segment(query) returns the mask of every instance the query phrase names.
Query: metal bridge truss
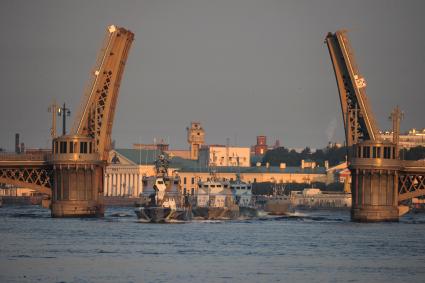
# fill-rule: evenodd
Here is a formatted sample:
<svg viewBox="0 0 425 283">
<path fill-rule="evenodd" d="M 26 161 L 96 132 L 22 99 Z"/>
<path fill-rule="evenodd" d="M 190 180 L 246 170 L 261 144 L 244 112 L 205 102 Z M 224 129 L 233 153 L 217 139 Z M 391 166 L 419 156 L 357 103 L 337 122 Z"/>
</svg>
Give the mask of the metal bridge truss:
<svg viewBox="0 0 425 283">
<path fill-rule="evenodd" d="M 16 168 L 0 167 L 0 183 L 10 184 L 16 186 L 30 188 L 36 190 L 41 193 L 51 196 L 52 180 L 52 175 L 53 173 L 51 169 L 47 167 L 36 167 Z"/>
<path fill-rule="evenodd" d="M 401 172 L 399 176 L 399 198 L 398 196 L 399 201 L 403 201 L 411 198 L 416 197 L 423 195 L 425 195 L 425 172 L 421 173 L 405 173 Z"/>
</svg>

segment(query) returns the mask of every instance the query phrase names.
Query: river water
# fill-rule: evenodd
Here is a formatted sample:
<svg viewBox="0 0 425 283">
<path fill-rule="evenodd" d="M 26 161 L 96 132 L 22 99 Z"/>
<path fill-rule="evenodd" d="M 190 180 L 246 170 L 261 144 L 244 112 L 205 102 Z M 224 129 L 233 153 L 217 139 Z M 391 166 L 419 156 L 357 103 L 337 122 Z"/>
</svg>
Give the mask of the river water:
<svg viewBox="0 0 425 283">
<path fill-rule="evenodd" d="M 333 211 L 299 212 L 290 217 L 277 217 L 254 220 L 195 222 L 179 224 L 146 224 L 138 222 L 131 208 L 110 208 L 103 219 L 50 219 L 49 211 L 36 206 L 5 206 L 0 209 L 0 282 L 224 282 L 425 282 L 425 214 L 409 214 L 396 223 L 361 224 L 349 222 L 349 211 Z"/>
</svg>

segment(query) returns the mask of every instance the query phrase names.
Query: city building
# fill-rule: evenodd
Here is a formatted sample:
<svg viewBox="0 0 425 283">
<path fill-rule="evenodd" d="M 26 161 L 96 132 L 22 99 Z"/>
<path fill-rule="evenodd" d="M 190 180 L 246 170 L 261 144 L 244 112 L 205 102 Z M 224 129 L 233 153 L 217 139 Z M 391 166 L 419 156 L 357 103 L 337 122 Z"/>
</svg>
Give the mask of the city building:
<svg viewBox="0 0 425 283">
<path fill-rule="evenodd" d="M 110 151 L 108 165 L 106 168 L 104 178 L 104 196 L 137 197 L 143 190 L 143 185 L 142 180 L 143 176 L 151 176 L 155 174 L 154 169 L 154 162 L 160 152 L 156 150 L 116 149 Z M 218 166 L 213 168 L 217 177 L 222 179 L 231 180 L 235 180 L 238 173 L 243 181 L 251 183 L 260 182 L 285 183 L 301 183 L 326 182 L 327 176 L 325 167 L 292 167 L 282 164 L 279 166 Z M 206 181 L 212 177 L 210 173 L 212 169 L 195 160 L 173 157 L 167 154 L 170 160 L 169 174 L 179 174 L 181 181 L 181 189 L 183 193 L 195 194 L 197 191 L 197 185 L 199 181 Z M 249 148 L 244 149 L 249 152 Z"/>
<path fill-rule="evenodd" d="M 22 197 L 35 196 L 40 195 L 40 193 L 33 189 L 8 185 L 4 185 L 0 187 L 0 197 L 4 196 L 17 197 Z"/>
<path fill-rule="evenodd" d="M 201 147 L 199 155 L 199 162 L 202 166 L 206 167 L 215 166 L 231 166 L 250 167 L 250 147 L 240 147 L 220 145 L 209 145 Z"/>
<path fill-rule="evenodd" d="M 267 141 L 267 137 L 265 136 L 257 136 L 257 141 L 256 145 L 253 146 L 253 152 L 255 156 L 263 155 L 267 152 L 268 148 Z"/>
<path fill-rule="evenodd" d="M 199 156 L 199 151 L 201 147 L 201 146 L 205 144 L 205 132 L 200 123 L 198 122 L 191 122 L 191 126 L 187 128 L 187 140 L 190 146 L 190 159 L 195 160 L 197 160 Z"/>
<path fill-rule="evenodd" d="M 346 161 L 331 167 L 327 168 L 327 174 L 328 178 L 326 183 L 344 183 L 347 178 L 347 183 L 351 183 L 351 174 L 349 168 L 348 170 L 348 165 Z"/>
<path fill-rule="evenodd" d="M 425 129 L 420 130 L 412 129 L 407 132 L 407 133 L 399 135 L 399 147 L 402 148 L 409 149 L 414 147 L 421 146 L 425 147 Z M 393 132 L 389 131 L 384 131 L 386 132 L 380 132 L 381 136 L 383 140 L 392 141 L 393 139 Z"/>
<path fill-rule="evenodd" d="M 133 148 L 136 149 L 153 150 L 167 151 L 169 148 L 169 144 L 164 142 L 162 139 L 159 143 L 149 144 L 143 144 L 137 143 L 133 144 Z"/>
<path fill-rule="evenodd" d="M 162 140 L 160 143 L 156 144 L 141 144 L 137 143 L 133 144 L 133 149 L 140 150 L 155 150 L 164 152 L 168 154 L 169 156 L 174 157 L 180 157 L 186 159 L 190 159 L 191 150 L 181 150 L 175 149 L 171 150 L 168 143 L 164 143 Z"/>
<path fill-rule="evenodd" d="M 242 181 L 249 183 L 265 182 L 278 183 L 303 183 L 310 184 L 314 182 L 326 182 L 326 169 L 323 167 L 310 168 L 274 166 L 256 166 L 252 167 L 215 167 L 215 176 L 220 179 L 235 180 L 238 173 Z M 184 167 L 178 171 L 182 181 L 181 185 L 183 194 L 185 192 L 192 194 L 197 192 L 197 185 L 198 181 L 206 181 L 211 177 L 209 168 L 202 167 L 196 168 Z"/>
<path fill-rule="evenodd" d="M 154 175 L 154 162 L 160 151 L 156 150 L 136 149 L 115 149 L 110 151 L 109 156 L 108 164 L 105 171 L 104 178 L 104 196 L 138 197 L 142 189 L 142 178 L 144 175 L 149 176 Z"/>
<path fill-rule="evenodd" d="M 292 191 L 290 195 L 291 203 L 292 207 L 303 208 L 350 208 L 352 201 L 352 197 L 350 193 L 340 192 L 332 192 L 322 191 L 316 188 L 307 188 L 301 191 Z"/>
</svg>

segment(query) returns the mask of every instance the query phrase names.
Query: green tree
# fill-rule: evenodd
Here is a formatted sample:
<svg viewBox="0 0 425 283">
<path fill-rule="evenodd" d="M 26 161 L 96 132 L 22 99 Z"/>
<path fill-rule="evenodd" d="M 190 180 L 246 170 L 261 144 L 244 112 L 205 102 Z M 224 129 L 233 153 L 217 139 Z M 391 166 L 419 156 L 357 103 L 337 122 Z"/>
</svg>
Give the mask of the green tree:
<svg viewBox="0 0 425 283">
<path fill-rule="evenodd" d="M 263 158 L 262 163 L 264 165 L 268 163 L 273 166 L 279 166 L 280 163 L 285 163 L 289 166 L 300 166 L 301 160 L 305 160 L 310 159 L 314 161 L 319 165 L 324 166 L 324 162 L 328 159 L 330 167 L 345 161 L 347 153 L 347 147 L 336 147 L 321 149 L 319 149 L 312 153 L 309 147 L 304 148 L 300 154 L 294 150 L 289 150 L 284 147 L 280 147 L 275 149 L 267 151 Z"/>
<path fill-rule="evenodd" d="M 415 147 L 408 149 L 404 149 L 400 150 L 400 155 L 401 159 L 408 160 L 416 160 L 425 159 L 425 147 L 421 146 L 417 146 L 419 147 Z"/>
</svg>

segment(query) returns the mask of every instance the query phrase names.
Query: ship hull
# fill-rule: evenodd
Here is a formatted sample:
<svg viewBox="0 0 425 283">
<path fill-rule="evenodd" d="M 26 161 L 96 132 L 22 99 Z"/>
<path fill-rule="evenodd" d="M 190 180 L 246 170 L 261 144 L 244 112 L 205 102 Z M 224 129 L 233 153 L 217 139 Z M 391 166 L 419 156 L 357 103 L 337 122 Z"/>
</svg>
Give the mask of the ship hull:
<svg viewBox="0 0 425 283">
<path fill-rule="evenodd" d="M 194 218 L 208 220 L 226 220 L 235 219 L 239 217 L 239 210 L 238 208 L 216 207 L 196 207 L 192 209 L 192 214 Z"/>
<path fill-rule="evenodd" d="M 164 223 L 176 221 L 187 221 L 191 219 L 191 214 L 190 210 L 186 209 L 174 209 L 163 207 L 141 207 L 135 211 L 137 216 L 140 221 L 151 223 Z"/>
<path fill-rule="evenodd" d="M 258 211 L 256 208 L 250 207 L 239 207 L 239 211 L 240 217 L 247 218 L 254 218 L 259 216 Z"/>
<path fill-rule="evenodd" d="M 289 213 L 290 211 L 290 202 L 285 200 L 268 200 L 266 203 L 264 208 L 266 212 L 271 215 L 285 215 Z"/>
</svg>

